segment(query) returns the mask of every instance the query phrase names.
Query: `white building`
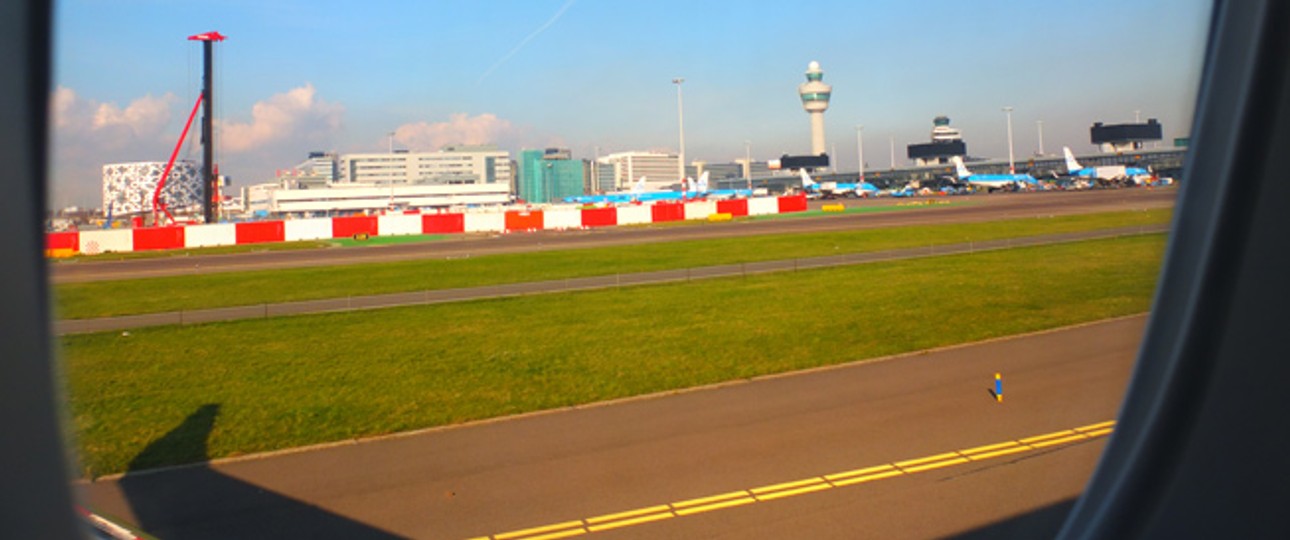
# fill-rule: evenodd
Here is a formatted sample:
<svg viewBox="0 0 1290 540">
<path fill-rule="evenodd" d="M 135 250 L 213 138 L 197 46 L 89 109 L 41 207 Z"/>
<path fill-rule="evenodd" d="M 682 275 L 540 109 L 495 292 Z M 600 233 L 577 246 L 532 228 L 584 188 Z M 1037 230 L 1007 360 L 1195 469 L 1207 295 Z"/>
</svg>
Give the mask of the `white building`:
<svg viewBox="0 0 1290 540">
<path fill-rule="evenodd" d="M 509 184 L 504 183 L 482 184 L 430 184 L 410 185 L 388 184 L 381 186 L 370 184 L 336 183 L 323 188 L 287 189 L 275 182 L 246 187 L 242 193 L 249 214 L 282 217 L 306 217 L 349 214 L 366 212 L 372 213 L 390 210 L 433 210 L 474 206 L 505 205 L 511 201 Z"/>
<path fill-rule="evenodd" d="M 512 173 L 509 153 L 490 145 L 472 146 L 448 146 L 437 152 L 406 152 L 347 154 L 340 157 L 338 181 L 344 183 L 387 185 L 392 184 L 416 185 L 437 184 L 457 185 L 466 184 L 501 184 L 510 188 Z"/>
<path fill-rule="evenodd" d="M 151 161 L 108 164 L 103 166 L 102 207 L 105 214 L 120 216 L 153 212 L 153 197 L 167 162 Z M 175 161 L 161 196 L 162 202 L 173 212 L 195 205 L 200 205 L 202 188 L 198 166 L 191 161 Z"/>
<path fill-rule="evenodd" d="M 627 190 L 642 176 L 646 176 L 646 188 L 650 190 L 662 190 L 679 183 L 681 179 L 677 178 L 679 157 L 675 154 L 652 152 L 632 152 L 615 153 L 600 157 L 597 161 L 599 173 L 598 182 L 602 189 L 612 184 L 613 190 Z"/>
</svg>

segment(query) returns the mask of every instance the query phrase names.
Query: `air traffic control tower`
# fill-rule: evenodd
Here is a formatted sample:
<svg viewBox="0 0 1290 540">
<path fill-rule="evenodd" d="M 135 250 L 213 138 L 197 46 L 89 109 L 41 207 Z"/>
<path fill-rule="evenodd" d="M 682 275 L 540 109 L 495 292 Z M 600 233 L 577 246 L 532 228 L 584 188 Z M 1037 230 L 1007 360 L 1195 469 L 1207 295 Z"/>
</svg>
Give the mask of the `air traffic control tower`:
<svg viewBox="0 0 1290 540">
<path fill-rule="evenodd" d="M 811 154 L 819 156 L 826 152 L 823 114 L 828 107 L 831 94 L 831 85 L 822 82 L 823 73 L 818 62 L 811 61 L 805 74 L 807 82 L 799 85 L 799 94 L 804 108 L 811 116 Z"/>
</svg>

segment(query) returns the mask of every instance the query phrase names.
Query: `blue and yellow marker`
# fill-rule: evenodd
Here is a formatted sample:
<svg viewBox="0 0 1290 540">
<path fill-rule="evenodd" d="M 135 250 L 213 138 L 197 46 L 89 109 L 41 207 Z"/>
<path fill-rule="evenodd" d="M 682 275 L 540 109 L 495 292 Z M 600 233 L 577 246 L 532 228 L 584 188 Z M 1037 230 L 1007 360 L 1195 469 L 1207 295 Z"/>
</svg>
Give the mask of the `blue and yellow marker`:
<svg viewBox="0 0 1290 540">
<path fill-rule="evenodd" d="M 995 373 L 995 395 L 997 402 L 1002 403 L 1003 400 L 1002 383 L 1001 373 Z"/>
</svg>

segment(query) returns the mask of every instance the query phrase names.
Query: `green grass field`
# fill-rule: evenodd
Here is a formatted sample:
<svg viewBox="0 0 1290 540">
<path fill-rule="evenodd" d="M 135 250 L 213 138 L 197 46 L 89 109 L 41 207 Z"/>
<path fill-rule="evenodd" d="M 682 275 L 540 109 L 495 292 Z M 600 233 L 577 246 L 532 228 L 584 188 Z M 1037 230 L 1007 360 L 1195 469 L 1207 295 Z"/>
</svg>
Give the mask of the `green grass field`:
<svg viewBox="0 0 1290 540">
<path fill-rule="evenodd" d="M 170 250 L 144 251 L 119 253 L 114 252 L 95 255 L 78 254 L 70 258 L 58 259 L 49 259 L 52 264 L 75 264 L 79 261 L 93 262 L 178 257 L 213 255 L 273 251 L 288 251 L 334 247 L 340 244 L 332 240 L 309 240 L 301 241 L 225 246 L 193 248 Z"/>
<path fill-rule="evenodd" d="M 54 289 L 58 317 L 74 319 L 386 293 L 466 287 L 626 273 L 915 247 L 1168 222 L 1172 210 L 1153 210 L 1009 220 L 984 223 L 921 226 L 808 234 L 790 234 L 497 255 L 455 260 L 433 260 L 200 275 L 57 285 Z"/>
<path fill-rule="evenodd" d="M 221 408 L 204 451 L 214 458 L 390 433 L 822 366 L 1147 311 L 1164 247 L 1163 234 L 1104 240 L 808 271 L 629 288 L 181 327 L 162 327 L 60 338 L 71 411 L 85 476 L 121 472 L 149 444 L 206 404 Z M 148 467 L 180 463 L 185 456 L 153 453 L 135 466 Z"/>
</svg>

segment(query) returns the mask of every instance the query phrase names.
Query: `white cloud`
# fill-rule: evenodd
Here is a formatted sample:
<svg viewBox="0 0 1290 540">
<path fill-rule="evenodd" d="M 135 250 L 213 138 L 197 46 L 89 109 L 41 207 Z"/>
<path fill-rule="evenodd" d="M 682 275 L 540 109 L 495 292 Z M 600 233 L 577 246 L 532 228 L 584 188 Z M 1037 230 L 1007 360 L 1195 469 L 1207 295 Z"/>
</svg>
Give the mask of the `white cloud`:
<svg viewBox="0 0 1290 540">
<path fill-rule="evenodd" d="M 522 131 L 509 121 L 498 117 L 494 114 L 486 113 L 471 117 L 464 113 L 450 114 L 448 121 L 429 123 L 425 121 L 401 125 L 395 131 L 394 139 L 411 150 L 422 151 L 433 151 L 450 144 L 492 144 L 505 145 L 520 137 Z"/>
<path fill-rule="evenodd" d="M 342 105 L 318 99 L 316 90 L 312 84 L 307 84 L 256 103 L 253 107 L 251 123 L 220 121 L 220 132 L 219 147 L 230 154 L 262 149 L 282 143 L 300 141 L 311 142 L 326 140 L 340 129 L 345 110 Z"/>
</svg>

